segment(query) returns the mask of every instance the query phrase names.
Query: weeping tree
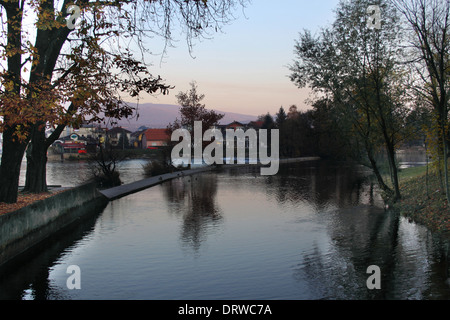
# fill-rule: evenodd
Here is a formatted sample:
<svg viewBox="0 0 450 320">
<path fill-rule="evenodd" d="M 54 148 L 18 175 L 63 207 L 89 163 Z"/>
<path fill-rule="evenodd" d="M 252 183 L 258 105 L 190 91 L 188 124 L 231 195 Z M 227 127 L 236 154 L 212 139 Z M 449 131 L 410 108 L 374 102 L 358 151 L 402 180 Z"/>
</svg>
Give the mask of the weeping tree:
<svg viewBox="0 0 450 320">
<path fill-rule="evenodd" d="M 408 110 L 404 107 L 406 73 L 400 62 L 402 56 L 399 44 L 402 40 L 402 32 L 397 10 L 387 1 L 350 0 L 352 1 L 341 1 L 336 11 L 336 19 L 330 28 L 324 28 L 318 36 L 313 36 L 308 30 L 300 34 L 300 40 L 296 42 L 295 49 L 296 59 L 290 67 L 291 72 L 290 79 L 300 88 L 308 86 L 316 92 L 321 99 L 326 98 L 333 102 L 333 110 L 343 131 L 352 132 L 352 144 L 357 148 L 364 151 L 368 164 L 373 170 L 380 186 L 387 196 L 394 199 L 400 198 L 395 151 L 402 138 L 402 130 Z M 376 156 L 382 151 L 386 154 L 391 174 L 392 188 L 385 182 Z M 370 16 L 368 8 L 375 3 L 380 9 L 381 19 L 379 28 L 371 28 L 369 22 Z"/>
<path fill-rule="evenodd" d="M 233 19 L 232 14 L 237 6 L 245 6 L 247 0 L 221 0 L 217 1 L 197 0 L 138 1 L 124 0 L 106 1 L 70 0 L 0 0 L 1 33 L 0 42 L 0 55 L 3 61 L 0 65 L 0 130 L 3 134 L 3 152 L 0 167 L 0 202 L 12 203 L 17 201 L 20 166 L 25 150 L 28 145 L 26 190 L 33 192 L 46 191 L 45 171 L 47 149 L 67 125 L 77 125 L 85 121 L 98 122 L 137 115 L 139 111 L 130 107 L 124 102 L 126 98 L 137 98 L 142 94 L 167 94 L 170 87 L 161 78 L 150 73 L 148 64 L 143 58 L 149 51 L 145 40 L 158 35 L 164 40 L 165 49 L 173 43 L 172 31 L 178 24 L 183 29 L 190 49 L 195 38 L 211 35 Z M 46 128 L 54 128 L 53 132 L 48 138 L 45 134 Z"/>
</svg>

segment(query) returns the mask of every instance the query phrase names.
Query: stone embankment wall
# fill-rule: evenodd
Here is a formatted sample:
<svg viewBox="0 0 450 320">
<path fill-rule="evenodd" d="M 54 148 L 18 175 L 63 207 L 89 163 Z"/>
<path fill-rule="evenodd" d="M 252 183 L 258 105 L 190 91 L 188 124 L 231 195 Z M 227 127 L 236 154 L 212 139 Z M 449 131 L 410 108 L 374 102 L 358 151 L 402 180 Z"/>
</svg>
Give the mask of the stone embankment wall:
<svg viewBox="0 0 450 320">
<path fill-rule="evenodd" d="M 69 189 L 43 200 L 34 203 L 28 206 L 12 212 L 0 215 L 0 266 L 4 265 L 12 259 L 25 252 L 45 239 L 86 215 L 92 212 L 95 212 L 94 208 L 104 205 L 109 201 L 104 196 L 99 193 L 94 184 L 87 184 L 78 187 Z"/>
</svg>

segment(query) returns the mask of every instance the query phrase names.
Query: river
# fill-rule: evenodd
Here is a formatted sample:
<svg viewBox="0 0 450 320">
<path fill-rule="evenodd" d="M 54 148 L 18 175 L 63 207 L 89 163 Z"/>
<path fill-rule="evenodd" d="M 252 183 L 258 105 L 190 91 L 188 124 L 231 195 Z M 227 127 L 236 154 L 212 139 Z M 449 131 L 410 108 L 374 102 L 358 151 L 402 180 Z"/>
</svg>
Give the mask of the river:
<svg viewBox="0 0 450 320">
<path fill-rule="evenodd" d="M 374 186 L 366 178 L 362 168 L 320 161 L 281 165 L 277 176 L 260 176 L 258 167 L 224 169 L 218 173 L 205 173 L 173 180 L 111 202 L 65 234 L 54 237 L 41 248 L 30 254 L 27 260 L 0 280 L 0 299 L 146 299 L 151 300 L 168 299 L 197 300 L 245 299 L 254 300 L 279 299 L 289 300 L 312 299 L 450 299 L 450 289 L 445 282 L 448 277 L 449 242 L 423 227 L 385 210 Z M 87 175 L 86 163 L 49 163 L 49 184 L 77 184 Z M 142 178 L 142 161 L 132 160 L 122 166 L 124 181 Z M 381 274 L 381 289 L 367 288 L 368 266 L 379 266 Z M 72 290 L 67 287 L 68 266 L 79 266 L 81 288 Z"/>
</svg>

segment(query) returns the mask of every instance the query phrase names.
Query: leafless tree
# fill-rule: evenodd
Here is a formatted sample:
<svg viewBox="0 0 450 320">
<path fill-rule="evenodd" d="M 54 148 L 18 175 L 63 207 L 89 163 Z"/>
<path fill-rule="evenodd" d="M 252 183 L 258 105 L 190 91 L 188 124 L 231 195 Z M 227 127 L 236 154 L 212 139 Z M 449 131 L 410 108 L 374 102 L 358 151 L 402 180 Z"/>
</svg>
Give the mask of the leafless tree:
<svg viewBox="0 0 450 320">
<path fill-rule="evenodd" d="M 447 200 L 450 201 L 450 195 L 448 181 L 448 149 L 449 145 L 448 134 L 448 103 L 450 95 L 450 4 L 450 0 L 391 0 L 394 4 L 403 15 L 411 32 L 411 39 L 409 43 L 412 55 L 412 61 L 418 80 L 415 89 L 417 93 L 425 101 L 427 101 L 436 119 L 437 124 L 435 133 L 439 140 L 440 144 L 445 176 L 445 188 Z"/>
</svg>

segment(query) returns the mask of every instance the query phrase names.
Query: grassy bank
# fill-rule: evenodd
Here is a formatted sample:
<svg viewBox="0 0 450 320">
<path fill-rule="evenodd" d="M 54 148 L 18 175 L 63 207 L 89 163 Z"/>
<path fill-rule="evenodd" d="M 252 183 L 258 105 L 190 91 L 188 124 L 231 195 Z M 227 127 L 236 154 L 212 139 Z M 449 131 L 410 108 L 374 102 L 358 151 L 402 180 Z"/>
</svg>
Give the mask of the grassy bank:
<svg viewBox="0 0 450 320">
<path fill-rule="evenodd" d="M 432 172 L 429 168 L 428 176 L 426 166 L 416 167 L 401 170 L 399 176 L 399 180 L 402 198 L 401 200 L 394 204 L 394 209 L 404 216 L 416 222 L 424 225 L 433 231 L 446 233 L 450 233 L 450 210 L 445 195 L 445 190 L 442 188 L 439 176 L 436 172 Z"/>
</svg>

